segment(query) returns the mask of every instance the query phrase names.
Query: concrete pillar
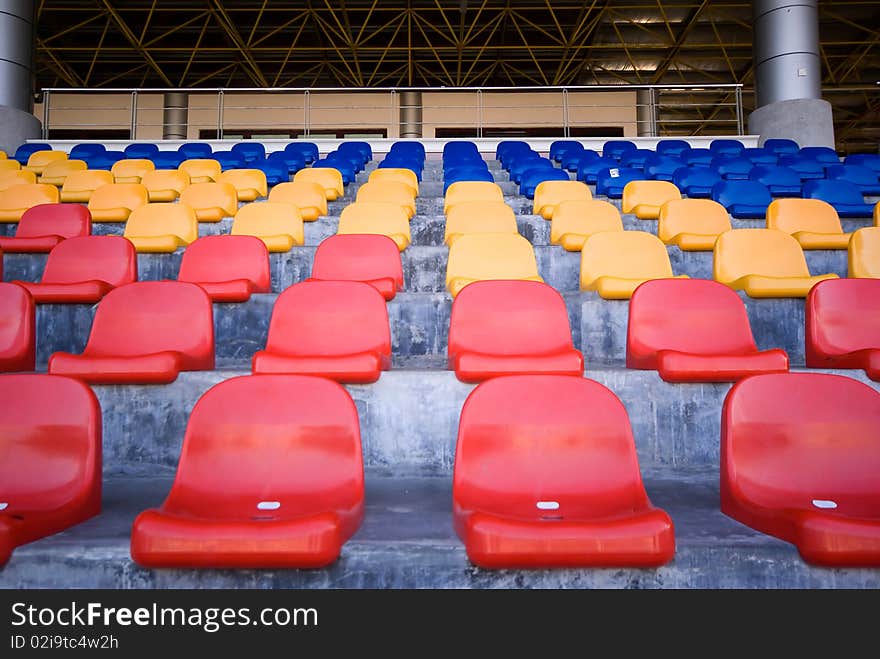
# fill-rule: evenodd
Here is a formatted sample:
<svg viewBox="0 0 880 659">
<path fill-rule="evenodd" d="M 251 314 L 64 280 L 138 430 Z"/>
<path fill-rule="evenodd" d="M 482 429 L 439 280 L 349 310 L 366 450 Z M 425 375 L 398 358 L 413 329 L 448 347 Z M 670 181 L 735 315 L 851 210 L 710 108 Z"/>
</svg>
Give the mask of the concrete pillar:
<svg viewBox="0 0 880 659">
<path fill-rule="evenodd" d="M 650 89 L 640 89 L 636 91 L 637 113 L 637 133 L 639 137 L 655 137 L 657 133 L 656 122 L 656 114 L 654 106 L 654 92 Z"/>
<path fill-rule="evenodd" d="M 401 138 L 420 138 L 423 136 L 422 125 L 422 93 L 418 91 L 404 91 L 400 93 L 400 124 L 399 133 Z"/>
<path fill-rule="evenodd" d="M 185 92 L 168 92 L 163 95 L 163 139 L 170 140 L 184 140 L 188 139 L 188 94 Z"/>
<path fill-rule="evenodd" d="M 801 146 L 834 146 L 833 123 L 830 104 L 821 99 L 821 63 L 819 53 L 818 15 L 817 0 L 753 0 L 753 51 L 755 63 L 756 109 L 749 118 L 749 132 L 760 136 L 760 144 L 766 139 L 784 137 L 793 139 Z"/>
<path fill-rule="evenodd" d="M 34 27 L 35 8 L 33 0 L 0 0 L 0 95 L 0 149 L 10 153 L 27 140 L 39 138 L 41 133 L 41 123 L 33 114 L 33 93 Z"/>
</svg>

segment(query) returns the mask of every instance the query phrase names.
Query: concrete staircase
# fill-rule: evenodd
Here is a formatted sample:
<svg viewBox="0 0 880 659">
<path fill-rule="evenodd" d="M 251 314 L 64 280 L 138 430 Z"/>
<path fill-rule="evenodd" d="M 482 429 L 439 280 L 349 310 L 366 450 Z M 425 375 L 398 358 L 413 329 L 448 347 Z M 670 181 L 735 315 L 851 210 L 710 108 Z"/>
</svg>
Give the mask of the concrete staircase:
<svg viewBox="0 0 880 659">
<path fill-rule="evenodd" d="M 587 376 L 609 387 L 623 401 L 631 420 L 646 489 L 653 503 L 667 510 L 676 526 L 676 559 L 659 569 L 587 569 L 488 571 L 471 566 L 451 526 L 451 480 L 459 412 L 473 385 L 461 384 L 445 365 L 451 299 L 443 287 L 448 250 L 443 246 L 442 171 L 439 160 L 428 160 L 412 230 L 413 244 L 403 253 L 406 287 L 389 305 L 393 344 L 393 368 L 375 384 L 347 386 L 360 414 L 367 484 L 367 514 L 360 530 L 343 548 L 341 558 L 330 568 L 318 570 L 143 570 L 129 558 L 129 530 L 139 511 L 160 504 L 171 485 L 189 412 L 206 389 L 227 378 L 249 373 L 251 355 L 264 346 L 272 307 L 280 290 L 309 276 L 316 244 L 336 231 L 339 214 L 376 164 L 375 159 L 347 189 L 345 199 L 330 204 L 330 214 L 306 226 L 306 245 L 272 257 L 273 291 L 242 304 L 215 304 L 217 371 L 184 373 L 174 383 L 162 386 L 94 386 L 102 407 L 104 427 L 104 507 L 101 515 L 65 532 L 18 548 L 0 575 L 0 588 L 214 588 L 880 588 L 880 570 L 815 568 L 804 563 L 793 546 L 747 528 L 720 513 L 718 485 L 720 410 L 730 384 L 667 384 L 653 372 L 626 370 L 624 362 L 628 301 L 608 301 L 578 290 L 580 255 L 549 244 L 549 222 L 531 214 L 531 201 L 521 196 L 495 161 L 489 165 L 518 216 L 519 231 L 534 244 L 541 274 L 566 299 L 575 345 L 584 352 Z M 788 350 L 794 370 L 803 370 L 803 300 L 791 299 L 753 300 L 743 295 L 759 348 L 780 347 Z M 95 309 L 86 305 L 43 305 L 38 308 L 38 370 L 44 370 L 49 355 L 56 350 L 82 351 Z M 176 278 L 181 252 L 171 255 L 138 254 L 140 279 Z M 4 279 L 39 280 L 46 256 L 6 254 Z M 686 253 L 669 248 L 675 273 L 711 278 L 711 253 Z M 808 252 L 810 271 L 847 273 L 845 252 Z M 625 215 L 625 228 L 656 232 L 656 223 Z M 229 232 L 230 219 L 200 227 L 202 234 Z M 94 233 L 122 234 L 122 224 L 95 224 Z M 839 372 L 877 387 L 861 371 Z M 844 221 L 845 231 L 868 225 L 867 221 Z M 761 226 L 762 222 L 733 220 L 734 227 Z M 14 225 L 0 225 L 0 232 L 12 233 Z"/>
</svg>

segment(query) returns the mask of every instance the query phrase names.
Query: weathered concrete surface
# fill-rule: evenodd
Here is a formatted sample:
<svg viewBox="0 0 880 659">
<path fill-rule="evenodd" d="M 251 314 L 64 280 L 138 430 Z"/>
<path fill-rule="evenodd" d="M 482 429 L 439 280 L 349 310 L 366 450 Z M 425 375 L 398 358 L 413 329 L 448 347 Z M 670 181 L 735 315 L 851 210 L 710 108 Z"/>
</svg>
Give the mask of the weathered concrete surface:
<svg viewBox="0 0 880 659">
<path fill-rule="evenodd" d="M 327 568 L 308 570 L 229 570 L 143 569 L 132 562 L 129 551 L 132 520 L 144 509 L 160 505 L 171 485 L 171 477 L 126 477 L 106 479 L 102 514 L 66 531 L 16 549 L 9 563 L 0 572 L 0 588 L 102 588 L 125 589 L 156 588 L 582 588 L 604 589 L 633 588 L 798 588 L 834 588 L 875 589 L 880 586 L 880 571 L 869 569 L 828 569 L 807 565 L 790 544 L 757 532 L 723 515 L 718 508 L 717 474 L 709 470 L 644 472 L 645 487 L 653 504 L 667 511 L 675 524 L 676 555 L 668 565 L 653 569 L 595 568 L 540 570 L 483 570 L 472 565 L 451 525 L 451 477 L 419 478 L 388 478 L 368 469 L 366 481 L 366 515 L 359 531 L 344 545 L 339 559 Z"/>
</svg>

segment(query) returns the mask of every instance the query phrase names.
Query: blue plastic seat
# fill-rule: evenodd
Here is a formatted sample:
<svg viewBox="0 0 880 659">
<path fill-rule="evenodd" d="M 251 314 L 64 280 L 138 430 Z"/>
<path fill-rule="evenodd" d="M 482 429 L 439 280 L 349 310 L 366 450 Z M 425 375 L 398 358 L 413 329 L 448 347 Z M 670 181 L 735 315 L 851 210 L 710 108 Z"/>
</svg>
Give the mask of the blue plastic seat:
<svg viewBox="0 0 880 659">
<path fill-rule="evenodd" d="M 680 189 L 682 193 L 689 197 L 700 198 L 707 198 L 711 197 L 712 188 L 718 182 L 722 180 L 721 176 L 715 170 L 708 167 L 699 167 L 686 166 L 676 169 L 673 173 L 673 183 Z"/>
<path fill-rule="evenodd" d="M 608 168 L 618 167 L 618 163 L 615 159 L 608 157 L 601 157 L 597 159 L 589 158 L 585 158 L 580 161 L 577 172 L 577 180 L 590 184 L 596 184 L 599 171 Z"/>
<path fill-rule="evenodd" d="M 602 152 L 603 157 L 610 157 L 619 162 L 624 154 L 629 151 L 633 151 L 637 149 L 637 146 L 632 141 L 626 140 L 610 140 L 603 143 Z"/>
<path fill-rule="evenodd" d="M 126 146 L 123 151 L 127 159 L 146 159 L 153 160 L 154 156 L 159 153 L 159 147 L 154 143 L 134 143 Z"/>
<path fill-rule="evenodd" d="M 342 176 L 344 185 L 348 185 L 355 180 L 356 174 L 354 167 L 348 162 L 328 154 L 327 158 L 318 159 L 311 165 L 318 168 L 325 167 L 337 169 Z"/>
<path fill-rule="evenodd" d="M 364 163 L 368 162 L 373 159 L 373 155 L 371 147 L 369 143 L 365 141 L 345 141 L 339 145 L 338 150 L 344 153 L 352 152 L 356 152 L 360 153 Z"/>
<path fill-rule="evenodd" d="M 655 155 L 654 151 L 646 149 L 638 149 L 625 152 L 621 157 L 620 164 L 623 167 L 641 170 L 644 171 L 646 165 L 646 161 L 648 157 Z"/>
<path fill-rule="evenodd" d="M 683 154 L 685 162 L 688 166 L 695 167 L 707 167 L 711 166 L 712 161 L 715 156 L 709 148 L 693 148 Z"/>
<path fill-rule="evenodd" d="M 245 161 L 241 155 L 231 150 L 215 151 L 210 157 L 217 161 L 220 165 L 223 172 L 229 169 L 240 169 L 246 167 Z"/>
<path fill-rule="evenodd" d="M 766 186 L 773 197 L 800 197 L 802 193 L 802 183 L 798 173 L 789 167 L 779 166 L 754 166 L 749 175 L 750 180 L 758 181 Z"/>
<path fill-rule="evenodd" d="M 691 148 L 690 144 L 686 140 L 672 139 L 662 139 L 657 142 L 655 149 L 655 152 L 664 156 L 674 157 L 678 157 Z"/>
<path fill-rule="evenodd" d="M 202 142 L 190 142 L 179 145 L 178 151 L 185 155 L 184 160 L 189 159 L 205 159 L 212 158 L 213 149 L 210 144 Z"/>
<path fill-rule="evenodd" d="M 619 167 L 603 168 L 597 173 L 596 190 L 596 195 L 604 195 L 609 198 L 618 199 L 623 197 L 623 189 L 628 182 L 636 180 L 645 180 L 645 176 L 644 172 L 635 169 Z"/>
<path fill-rule="evenodd" d="M 468 168 L 456 168 L 455 173 L 444 178 L 444 195 L 451 184 L 460 181 L 481 181 L 494 182 L 494 177 L 490 171 L 477 168 L 470 169 Z"/>
<path fill-rule="evenodd" d="M 285 153 L 301 156 L 307 165 L 312 163 L 319 158 L 319 151 L 317 145 L 311 142 L 297 140 L 287 144 L 284 148 Z"/>
<path fill-rule="evenodd" d="M 415 141 L 397 141 L 392 144 L 389 150 L 389 155 L 393 154 L 408 157 L 414 157 L 424 162 L 426 155 L 426 151 L 424 146 L 422 143 Z"/>
<path fill-rule="evenodd" d="M 796 154 L 800 148 L 796 141 L 785 138 L 771 138 L 765 140 L 762 147 L 778 156 L 786 154 Z"/>
<path fill-rule="evenodd" d="M 713 159 L 711 165 L 719 174 L 724 180 L 748 180 L 750 172 L 754 165 L 750 160 L 744 157 L 731 157 L 721 156 Z"/>
<path fill-rule="evenodd" d="M 265 147 L 262 143 L 248 140 L 237 143 L 231 146 L 231 151 L 241 157 L 246 164 L 265 159 L 266 155 Z"/>
<path fill-rule="evenodd" d="M 291 180 L 287 162 L 284 158 L 284 153 L 281 158 L 256 160 L 247 163 L 247 167 L 262 170 L 266 176 L 267 186 L 271 187 Z"/>
<path fill-rule="evenodd" d="M 162 151 L 160 150 L 152 159 L 156 169 L 178 169 L 180 165 L 186 158 L 185 154 L 178 151 Z"/>
<path fill-rule="evenodd" d="M 663 155 L 658 153 L 655 153 L 646 159 L 644 171 L 647 177 L 654 180 L 673 181 L 673 174 L 679 168 L 684 166 L 684 162 L 678 158 Z"/>
<path fill-rule="evenodd" d="M 773 166 L 777 165 L 778 155 L 767 149 L 760 147 L 748 147 L 743 151 L 743 156 L 749 159 L 753 165 L 769 166 Z"/>
<path fill-rule="evenodd" d="M 880 194 L 880 180 L 877 173 L 870 168 L 855 164 L 841 164 L 837 165 L 832 165 L 826 168 L 826 178 L 830 180 L 843 180 L 854 184 L 863 195 L 876 195 Z"/>
<path fill-rule="evenodd" d="M 849 154 L 844 160 L 844 163 L 848 165 L 851 164 L 866 167 L 870 169 L 880 176 L 880 154 L 865 153 Z"/>
<path fill-rule="evenodd" d="M 414 157 L 410 157 L 403 155 L 389 155 L 380 162 L 376 167 L 380 169 L 389 168 L 396 168 L 409 169 L 415 173 L 418 181 L 422 181 L 422 174 L 424 165 L 423 162 Z"/>
<path fill-rule="evenodd" d="M 538 168 L 526 170 L 522 175 L 520 184 L 519 193 L 525 196 L 529 199 L 534 199 L 536 187 L 542 182 L 555 180 L 564 181 L 569 181 L 570 177 L 566 171 L 553 167 L 548 168 L 544 166 L 539 166 Z"/>
<path fill-rule="evenodd" d="M 554 140 L 550 146 L 548 155 L 550 159 L 558 163 L 562 162 L 563 153 L 564 154 L 572 151 L 581 152 L 585 149 L 581 142 L 574 140 Z"/>
<path fill-rule="evenodd" d="M 798 153 L 804 157 L 808 157 L 825 164 L 840 164 L 840 159 L 836 151 L 830 147 L 820 146 L 810 146 L 808 147 L 802 147 Z"/>
<path fill-rule="evenodd" d="M 293 174 L 306 166 L 305 160 L 302 155 L 291 152 L 282 151 L 273 152 L 266 156 L 265 162 L 270 163 L 275 163 L 284 168 L 288 175 Z"/>
<path fill-rule="evenodd" d="M 762 219 L 766 217 L 767 208 L 772 201 L 771 195 L 766 186 L 756 181 L 746 180 L 721 180 L 712 187 L 711 198 L 725 207 L 731 216 L 738 219 Z"/>
<path fill-rule="evenodd" d="M 52 146 L 47 143 L 25 143 L 18 146 L 13 157 L 16 160 L 23 166 L 27 165 L 29 159 L 32 154 L 39 151 L 48 150 L 52 150 Z"/>
<path fill-rule="evenodd" d="M 355 175 L 364 169 L 365 161 L 362 151 L 352 148 L 347 149 L 337 149 L 329 153 L 325 159 L 341 163 L 345 163 L 353 169 Z"/>
<path fill-rule="evenodd" d="M 711 140 L 709 147 L 710 152 L 716 157 L 736 157 L 741 155 L 745 148 L 740 140 L 719 138 Z"/>
<path fill-rule="evenodd" d="M 495 158 L 501 162 L 503 167 L 507 156 L 520 151 L 530 151 L 531 147 L 527 142 L 520 140 L 501 140 L 496 147 Z M 443 157 L 454 154 L 447 154 L 447 148 L 455 144 L 463 144 L 461 143 L 447 143 L 444 148 Z M 475 155 L 480 156 L 476 146 L 473 142 L 463 143 L 473 145 L 473 151 Z"/>
<path fill-rule="evenodd" d="M 521 183 L 523 173 L 528 170 L 540 167 L 544 167 L 552 169 L 556 169 L 551 161 L 547 158 L 539 156 L 535 158 L 525 158 L 517 159 L 511 166 L 509 173 L 511 180 L 518 184 Z"/>
<path fill-rule="evenodd" d="M 799 154 L 784 154 L 779 157 L 778 164 L 792 169 L 797 172 L 802 181 L 814 179 L 821 179 L 825 177 L 825 169 L 822 163 L 812 158 L 803 156 Z"/>
<path fill-rule="evenodd" d="M 72 160 L 76 159 L 87 160 L 92 156 L 105 152 L 106 148 L 103 144 L 95 143 L 81 143 L 73 146 L 68 154 L 68 158 Z"/>
<path fill-rule="evenodd" d="M 595 150 L 589 149 L 582 149 L 581 151 L 571 150 L 565 152 L 560 163 L 561 167 L 566 170 L 572 172 L 577 172 L 581 161 L 586 160 L 596 160 L 602 157 Z"/>
<path fill-rule="evenodd" d="M 873 212 L 873 205 L 865 203 L 863 196 L 856 185 L 848 181 L 839 179 L 835 180 L 818 179 L 803 182 L 803 197 L 823 200 L 833 206 L 841 218 L 850 218 L 871 217 Z"/>
<path fill-rule="evenodd" d="M 96 154 L 85 159 L 88 169 L 93 169 L 110 170 L 114 164 L 120 160 L 126 159 L 123 151 L 119 150 L 106 150 Z"/>
</svg>

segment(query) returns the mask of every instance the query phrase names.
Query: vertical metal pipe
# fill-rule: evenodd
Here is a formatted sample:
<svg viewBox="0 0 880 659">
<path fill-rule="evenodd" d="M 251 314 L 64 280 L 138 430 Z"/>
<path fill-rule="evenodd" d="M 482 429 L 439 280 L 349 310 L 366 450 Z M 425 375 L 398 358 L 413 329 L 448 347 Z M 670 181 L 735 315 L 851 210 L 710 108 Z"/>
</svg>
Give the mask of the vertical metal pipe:
<svg viewBox="0 0 880 659">
<path fill-rule="evenodd" d="M 421 138 L 423 135 L 422 120 L 423 116 L 422 93 L 418 91 L 404 91 L 400 93 L 400 121 L 399 132 L 401 138 Z"/>
<path fill-rule="evenodd" d="M 186 140 L 188 135 L 188 94 L 185 92 L 166 92 L 163 96 L 163 139 L 169 140 Z"/>
<path fill-rule="evenodd" d="M 43 104 L 42 111 L 43 117 L 42 121 L 41 136 L 43 140 L 47 140 L 49 136 L 50 106 L 50 99 L 51 97 L 50 92 L 46 91 L 43 94 Z"/>
<path fill-rule="evenodd" d="M 33 0 L 0 0 L 0 77 L 0 105 L 7 106 L 29 113 L 33 112 L 33 100 L 35 12 L 35 4 Z"/>
<path fill-rule="evenodd" d="M 138 105 L 138 95 L 137 91 L 132 91 L 131 96 L 131 107 L 130 130 L 130 140 L 135 140 L 137 135 Z"/>
<path fill-rule="evenodd" d="M 637 136 L 652 137 L 656 136 L 652 88 L 638 89 L 636 93 L 637 119 Z"/>
<path fill-rule="evenodd" d="M 217 134 L 217 139 L 223 139 L 224 108 L 224 93 L 222 89 L 218 93 L 218 111 Z"/>
</svg>

